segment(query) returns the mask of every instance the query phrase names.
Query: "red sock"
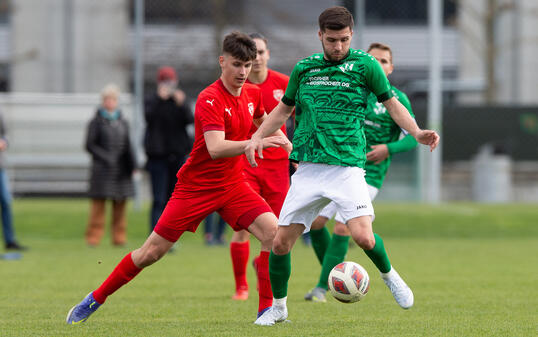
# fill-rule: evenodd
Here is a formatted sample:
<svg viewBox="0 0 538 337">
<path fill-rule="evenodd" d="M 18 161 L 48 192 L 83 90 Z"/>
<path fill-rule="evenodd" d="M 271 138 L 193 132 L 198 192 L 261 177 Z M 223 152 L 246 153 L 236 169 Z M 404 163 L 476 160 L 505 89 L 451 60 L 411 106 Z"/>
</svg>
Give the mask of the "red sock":
<svg viewBox="0 0 538 337">
<path fill-rule="evenodd" d="M 259 293 L 259 307 L 258 312 L 259 312 L 268 307 L 272 306 L 273 295 L 272 293 L 269 272 L 269 252 L 262 250 L 256 262 L 258 268 L 257 270 Z"/>
<path fill-rule="evenodd" d="M 249 257 L 250 247 L 250 241 L 244 242 L 232 242 L 230 245 L 230 250 L 233 267 L 234 274 L 236 286 L 236 290 L 243 289 L 248 291 L 248 285 L 246 275 L 246 269 Z"/>
<path fill-rule="evenodd" d="M 258 271 L 258 261 L 260 257 L 260 254 L 253 259 L 253 266 L 255 270 L 256 274 L 257 286 L 256 284 L 256 289 L 259 293 L 259 288 Z"/>
<path fill-rule="evenodd" d="M 93 292 L 93 296 L 96 301 L 101 304 L 105 303 L 106 298 L 117 290 L 122 286 L 127 283 L 137 275 L 142 269 L 137 267 L 132 260 L 131 252 L 124 257 L 100 287 Z"/>
</svg>

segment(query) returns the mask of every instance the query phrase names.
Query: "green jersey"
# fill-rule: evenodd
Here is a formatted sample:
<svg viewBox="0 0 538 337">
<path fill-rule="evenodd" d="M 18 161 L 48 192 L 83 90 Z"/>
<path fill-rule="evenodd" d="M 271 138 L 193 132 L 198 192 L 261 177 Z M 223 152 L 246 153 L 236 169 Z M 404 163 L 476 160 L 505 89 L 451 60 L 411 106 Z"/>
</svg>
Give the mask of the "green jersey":
<svg viewBox="0 0 538 337">
<path fill-rule="evenodd" d="M 392 154 L 400 151 L 396 151 L 390 146 L 394 143 L 398 141 L 401 133 L 407 134 L 407 132 L 398 126 L 391 117 L 384 105 L 378 102 L 375 95 L 371 94 L 368 98 L 368 107 L 365 116 L 365 132 L 367 143 L 367 152 L 371 151 L 371 145 L 383 144 L 387 144 L 389 151 L 389 157 L 379 164 L 375 164 L 368 160 L 365 167 L 366 173 L 365 179 L 368 184 L 377 188 L 381 188 L 391 161 Z M 391 86 L 391 92 L 407 109 L 413 118 L 414 117 L 408 97 L 402 92 L 393 86 Z M 417 143 L 414 138 L 407 141 L 413 149 Z M 403 150 L 410 150 L 408 146 Z"/>
<path fill-rule="evenodd" d="M 298 62 L 293 70 L 282 102 L 289 106 L 296 105 L 296 127 L 293 139 L 293 150 L 290 156 L 292 160 L 343 166 L 351 166 L 364 168 L 366 160 L 366 141 L 363 129 L 369 94 L 373 93 L 377 100 L 381 102 L 393 97 L 389 83 L 380 65 L 374 57 L 362 51 L 350 49 L 348 56 L 342 60 L 337 62 L 325 60 L 322 53 L 315 54 Z"/>
</svg>

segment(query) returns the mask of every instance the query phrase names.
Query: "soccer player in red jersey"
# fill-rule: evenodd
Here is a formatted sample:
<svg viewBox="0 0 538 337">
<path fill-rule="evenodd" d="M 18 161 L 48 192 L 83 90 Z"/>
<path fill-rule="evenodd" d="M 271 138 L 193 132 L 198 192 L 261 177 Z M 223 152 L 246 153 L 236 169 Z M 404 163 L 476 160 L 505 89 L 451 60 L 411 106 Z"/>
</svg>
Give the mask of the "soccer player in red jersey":
<svg viewBox="0 0 538 337">
<path fill-rule="evenodd" d="M 282 147 L 268 148 L 263 151 L 263 159 L 257 157 L 258 167 L 254 168 L 245 160 L 244 174 L 251 187 L 267 201 L 274 214 L 278 216 L 289 188 L 289 165 L 288 154 Z M 266 38 L 260 34 L 254 33 L 249 35 L 256 42 L 257 54 L 256 58 L 253 62 L 252 69 L 246 82 L 257 85 L 261 89 L 263 106 L 266 112 L 270 113 L 278 103 L 284 94 L 289 80 L 288 76 L 268 68 L 267 64 L 270 56 Z M 230 250 L 236 287 L 235 293 L 231 298 L 235 300 L 248 300 L 248 285 L 246 275 L 246 270 L 250 253 L 249 232 L 245 230 L 234 232 L 231 241 Z M 249 137 L 258 129 L 252 124 Z M 255 257 L 253 265 L 257 269 L 259 257 Z M 284 124 L 280 129 L 285 135 L 286 129 Z"/>
<path fill-rule="evenodd" d="M 90 293 L 77 305 L 70 310 L 66 320 L 68 324 L 82 323 L 105 302 L 106 298 L 132 279 L 144 268 L 156 262 L 166 253 L 185 231 L 195 232 L 199 224 L 210 213 L 217 211 L 234 230 L 246 229 L 261 241 L 261 251 L 258 263 L 258 271 L 260 286 L 258 316 L 270 307 L 272 302 L 268 265 L 269 252 L 277 227 L 277 219 L 266 202 L 253 190 L 243 177 L 244 160 L 241 156 L 244 152 L 253 119 L 259 125 L 266 117 L 261 100 L 261 90 L 254 85 L 245 83 L 256 55 L 256 45 L 252 39 L 243 33 L 233 32 L 225 37 L 223 44 L 223 54 L 218 58 L 222 73 L 218 80 L 202 91 L 198 97 L 195 109 L 195 142 L 190 157 L 177 174 L 178 180 L 174 191 L 154 230 L 140 248 L 126 255 L 100 287 Z M 264 138 L 264 147 L 284 147 L 287 152 L 291 151 L 291 144 L 280 130 L 272 136 Z"/>
</svg>

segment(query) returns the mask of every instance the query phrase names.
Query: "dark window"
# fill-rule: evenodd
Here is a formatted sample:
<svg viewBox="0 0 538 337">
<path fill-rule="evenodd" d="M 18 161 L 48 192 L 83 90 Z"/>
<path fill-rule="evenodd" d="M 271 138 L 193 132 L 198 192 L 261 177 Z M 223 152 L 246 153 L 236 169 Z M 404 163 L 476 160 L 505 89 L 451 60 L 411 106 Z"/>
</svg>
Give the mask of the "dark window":
<svg viewBox="0 0 538 337">
<path fill-rule="evenodd" d="M 225 0 L 203 0 L 189 1 L 167 0 L 152 0 L 150 1 L 145 1 L 145 15 L 144 19 L 146 24 L 188 24 L 192 23 L 201 24 L 214 24 L 217 16 L 223 22 L 227 22 L 233 18 L 233 22 L 237 24 L 242 22 L 244 9 L 244 0 L 227 1 Z M 131 21 L 134 22 L 134 15 L 135 1 L 129 1 Z"/>
<path fill-rule="evenodd" d="M 365 0 L 366 21 L 366 25 L 426 25 L 428 21 L 428 0 L 400 0 L 396 1 L 392 0 Z M 443 20 L 445 25 L 454 25 L 456 16 L 456 0 L 443 0 Z M 355 0 L 344 0 L 342 4 L 352 11 L 354 11 L 355 4 Z"/>
</svg>

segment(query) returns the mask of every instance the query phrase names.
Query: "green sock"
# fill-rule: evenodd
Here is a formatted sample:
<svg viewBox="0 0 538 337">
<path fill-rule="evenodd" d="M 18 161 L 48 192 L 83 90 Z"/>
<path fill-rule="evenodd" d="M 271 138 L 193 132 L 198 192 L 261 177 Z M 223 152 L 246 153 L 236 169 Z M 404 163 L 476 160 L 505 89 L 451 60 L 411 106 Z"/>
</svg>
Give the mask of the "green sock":
<svg viewBox="0 0 538 337">
<path fill-rule="evenodd" d="M 291 273 L 291 254 L 289 253 L 282 255 L 275 255 L 272 250 L 269 257 L 269 270 L 272 292 L 275 299 L 283 298 L 287 296 L 288 281 L 290 277 Z"/>
<path fill-rule="evenodd" d="M 371 250 L 364 250 L 365 253 L 382 273 L 386 273 L 390 271 L 391 265 L 388 256 L 384 247 L 383 241 L 381 237 L 374 232 L 375 241 L 376 241 L 374 248 Z"/>
<path fill-rule="evenodd" d="M 317 286 L 327 290 L 328 288 L 328 277 L 333 267 L 339 263 L 343 262 L 348 250 L 349 242 L 349 236 L 344 236 L 333 234 L 333 235 L 323 261 L 322 268 L 320 275 L 319 281 Z"/>
<path fill-rule="evenodd" d="M 323 229 L 315 230 L 311 230 L 310 233 L 311 238 L 312 246 L 320 264 L 323 264 L 324 257 L 328 247 L 331 240 L 330 234 L 326 227 L 321 228 Z"/>
</svg>

